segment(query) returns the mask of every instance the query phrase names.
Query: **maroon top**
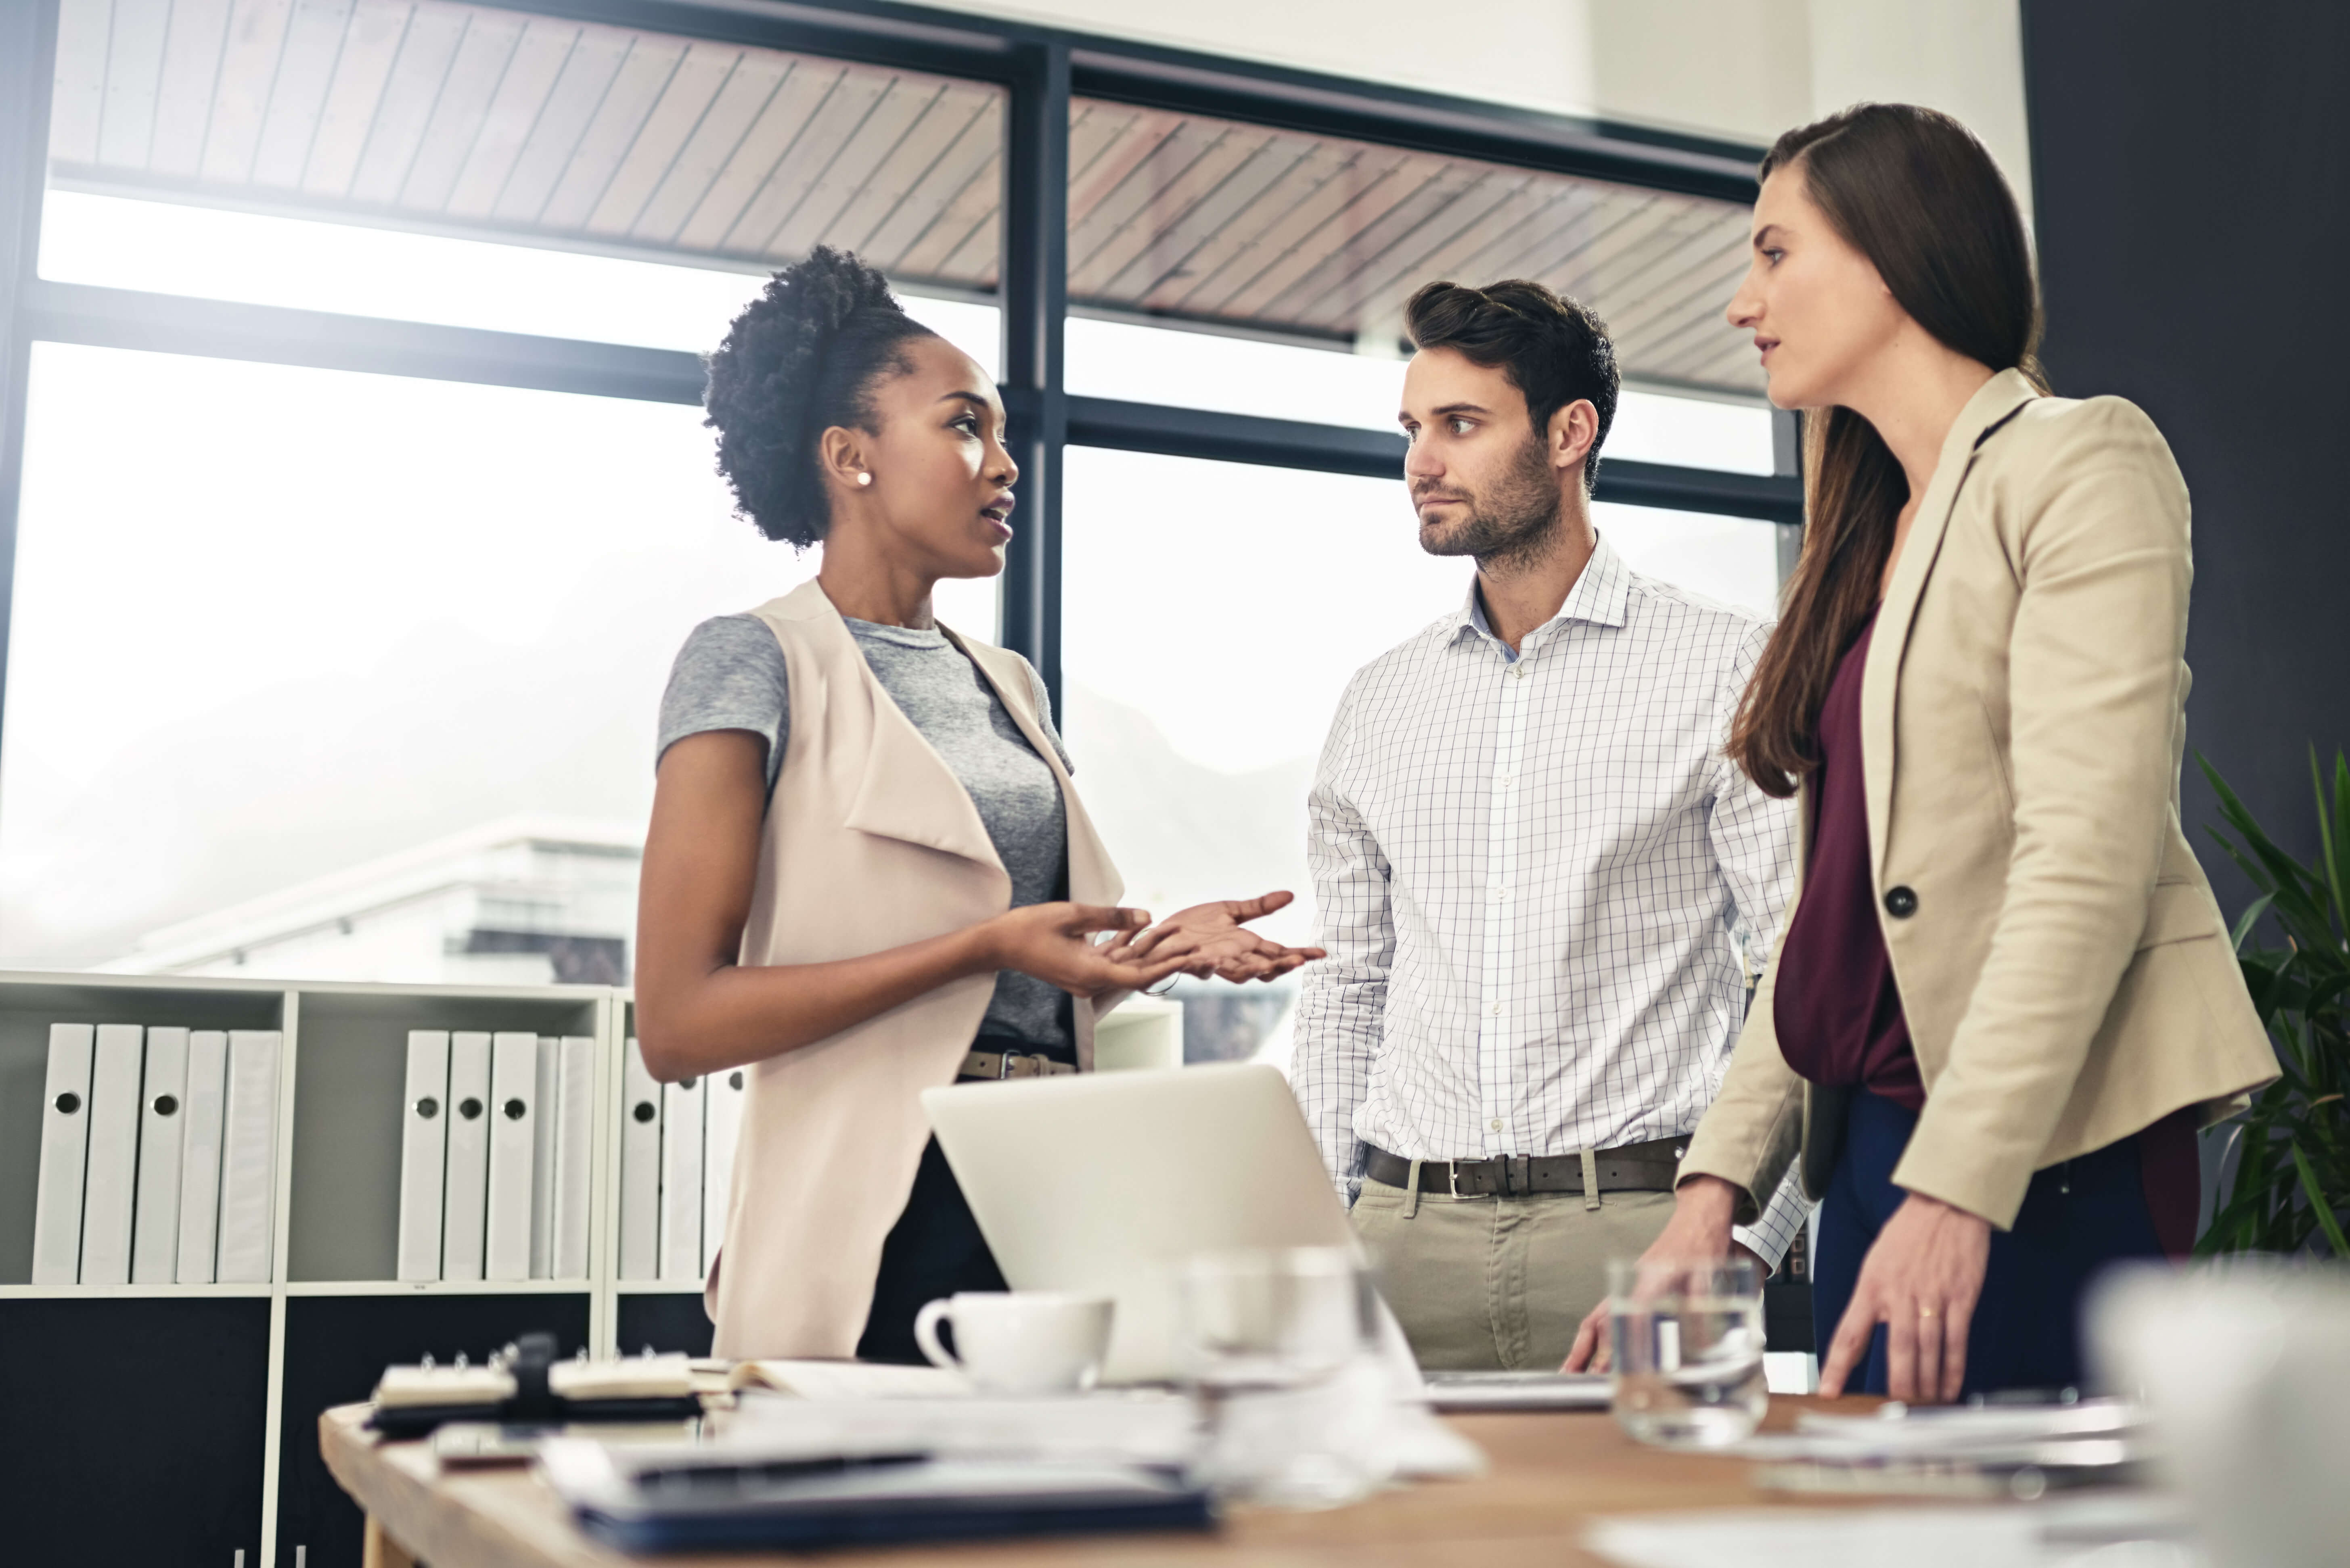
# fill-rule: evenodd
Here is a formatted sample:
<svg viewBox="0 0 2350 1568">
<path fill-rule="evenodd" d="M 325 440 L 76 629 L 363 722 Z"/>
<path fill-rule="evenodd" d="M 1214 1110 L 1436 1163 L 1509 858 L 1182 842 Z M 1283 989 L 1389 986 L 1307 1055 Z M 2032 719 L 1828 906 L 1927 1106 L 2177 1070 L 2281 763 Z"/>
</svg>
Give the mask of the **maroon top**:
<svg viewBox="0 0 2350 1568">
<path fill-rule="evenodd" d="M 1812 835 L 1801 898 L 1779 957 L 1773 1020 L 1783 1057 L 1798 1075 L 1823 1086 L 1863 1086 L 1915 1112 L 1924 1106 L 1925 1094 L 1877 913 L 1867 826 L 1861 741 L 1861 679 L 1876 620 L 1874 611 L 1837 665 L 1818 721 L 1819 767 L 1814 774 Z"/>
<path fill-rule="evenodd" d="M 1837 666 L 1820 716 L 1812 834 L 1803 892 L 1778 960 L 1773 1020 L 1783 1057 L 1802 1077 L 1824 1086 L 1862 1086 L 1916 1112 L 1927 1099 L 1878 917 L 1868 837 L 1860 723 L 1862 676 L 1876 622 L 1874 611 Z M 2168 1256 L 2184 1258 L 2192 1249 L 2200 1200 L 2196 1106 L 2178 1110 L 2137 1135 L 2143 1189 L 2158 1240 Z"/>
</svg>

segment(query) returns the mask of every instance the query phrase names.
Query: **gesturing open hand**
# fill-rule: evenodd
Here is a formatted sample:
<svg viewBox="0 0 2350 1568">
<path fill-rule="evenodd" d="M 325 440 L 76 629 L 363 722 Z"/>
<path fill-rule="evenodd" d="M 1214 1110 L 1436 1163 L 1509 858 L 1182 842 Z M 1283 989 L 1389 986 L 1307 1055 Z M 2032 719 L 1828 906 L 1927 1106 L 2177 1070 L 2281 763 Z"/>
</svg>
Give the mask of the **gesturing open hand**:
<svg viewBox="0 0 2350 1568">
<path fill-rule="evenodd" d="M 1285 947 L 1244 929 L 1244 923 L 1274 913 L 1295 900 L 1290 891 L 1274 891 L 1254 898 L 1205 903 L 1182 909 L 1130 940 L 1106 949 L 1106 956 L 1121 964 L 1157 963 L 1178 958 L 1190 961 L 1181 967 L 1197 974 L 1211 967 L 1217 977 L 1232 981 L 1270 981 L 1327 955 L 1323 949 Z"/>
<path fill-rule="evenodd" d="M 1143 989 L 1178 971 L 1205 972 L 1208 961 L 1187 952 L 1133 954 L 1130 941 L 1097 942 L 1096 933 L 1139 932 L 1149 924 L 1148 913 L 1139 909 L 1055 902 L 1015 908 L 988 922 L 983 929 L 989 942 L 990 967 L 1028 974 L 1079 997 L 1092 997 L 1117 991 Z"/>
</svg>

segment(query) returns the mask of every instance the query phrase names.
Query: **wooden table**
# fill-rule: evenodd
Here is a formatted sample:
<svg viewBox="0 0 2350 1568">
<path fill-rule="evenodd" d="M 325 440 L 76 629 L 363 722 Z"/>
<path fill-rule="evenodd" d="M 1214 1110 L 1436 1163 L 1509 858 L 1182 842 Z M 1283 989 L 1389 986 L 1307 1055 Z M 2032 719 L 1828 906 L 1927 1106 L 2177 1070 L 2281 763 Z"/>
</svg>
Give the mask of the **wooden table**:
<svg viewBox="0 0 2350 1568">
<path fill-rule="evenodd" d="M 1720 1507 L 1834 1506 L 1834 1500 L 1762 1491 L 1751 1485 L 1747 1460 L 1664 1452 L 1635 1444 L 1605 1414 L 1471 1415 L 1451 1419 L 1489 1456 L 1489 1473 L 1472 1480 L 1423 1483 L 1386 1492 L 1355 1507 L 1311 1514 L 1237 1508 L 1216 1534 L 1075 1538 L 789 1556 L 663 1557 L 660 1562 L 743 1568 L 764 1563 L 856 1564 L 856 1568 L 971 1568 L 979 1564 L 1110 1564 L 1132 1568 L 1213 1563 L 1224 1568 L 1402 1568 L 1406 1565 L 1599 1564 L 1579 1543 L 1588 1521 L 1601 1515 Z M 327 1410 L 318 1428 L 325 1460 L 337 1480 L 369 1516 L 369 1568 L 402 1568 L 412 1560 L 438 1568 L 615 1568 L 632 1560 L 579 1534 L 553 1494 L 523 1469 L 442 1473 L 424 1442 L 380 1443 L 362 1428 L 369 1407 L 361 1404 Z M 1867 1410 L 1878 1401 L 1859 1397 L 1832 1401 L 1776 1396 L 1764 1429 L 1785 1429 L 1802 1409 Z"/>
</svg>

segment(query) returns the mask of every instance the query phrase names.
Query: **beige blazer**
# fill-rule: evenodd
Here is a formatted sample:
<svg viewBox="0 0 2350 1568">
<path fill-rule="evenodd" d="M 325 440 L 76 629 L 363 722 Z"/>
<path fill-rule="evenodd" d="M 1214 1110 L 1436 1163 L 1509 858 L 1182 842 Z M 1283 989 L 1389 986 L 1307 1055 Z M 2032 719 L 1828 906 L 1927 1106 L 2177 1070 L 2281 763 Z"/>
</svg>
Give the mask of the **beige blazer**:
<svg viewBox="0 0 2350 1568">
<path fill-rule="evenodd" d="M 2277 1076 L 2275 1056 L 2250 1003 L 2222 917 L 2183 832 L 2177 798 L 2189 676 L 2182 659 L 2191 573 L 2188 493 L 2166 444 L 2146 415 L 2126 400 L 2044 398 L 2018 371 L 2002 372 L 1973 396 L 1950 433 L 1885 598 L 1863 674 L 1862 730 L 1867 821 L 1879 916 L 1928 1097 L 1894 1181 L 2010 1227 L 2034 1170 L 2105 1147 L 2186 1106 L 2220 1116 L 2237 1097 Z M 1720 1096 L 1691 1139 L 1682 1173 L 1721 1176 L 1743 1189 L 1742 1218 L 1775 1187 L 1802 1146 L 1806 1190 L 1818 1197 L 1832 1157 L 1828 1104 L 1785 1064 L 1773 1027 L 1775 955 L 1762 981 Z M 1814 794 L 1801 791 L 1802 838 L 1809 844 Z"/>
<path fill-rule="evenodd" d="M 918 1098 L 923 1088 L 953 1083 L 993 991 L 993 974 L 961 979 L 822 1042 L 767 1058 L 750 1068 L 723 1247 L 705 1290 L 720 1357 L 846 1357 L 853 1355 L 868 1311 L 883 1241 L 905 1204 L 930 1129 Z M 824 589 L 815 580 L 754 611 L 775 634 L 787 663 L 791 714 L 784 758 L 764 822 L 753 904 L 739 959 L 744 966 L 805 963 L 861 956 L 972 926 L 1009 908 L 1011 883 L 967 791 L 874 677 Z M 981 670 L 1061 785 L 1066 808 L 1069 897 L 1080 902 L 1116 904 L 1123 888 L 1055 753 L 1039 727 L 1028 670 L 1018 655 L 947 633 Z M 1081 1068 L 1091 1069 L 1094 1018 L 1120 997 L 1074 1008 Z"/>
</svg>

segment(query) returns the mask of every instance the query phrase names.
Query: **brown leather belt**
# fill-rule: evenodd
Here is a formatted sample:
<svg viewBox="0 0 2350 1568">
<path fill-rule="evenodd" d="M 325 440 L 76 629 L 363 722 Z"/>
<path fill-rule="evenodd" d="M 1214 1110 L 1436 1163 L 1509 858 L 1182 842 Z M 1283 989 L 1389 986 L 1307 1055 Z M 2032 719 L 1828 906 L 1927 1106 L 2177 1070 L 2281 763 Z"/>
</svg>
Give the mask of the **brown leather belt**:
<svg viewBox="0 0 2350 1568">
<path fill-rule="evenodd" d="M 1473 1160 L 1426 1160 L 1419 1163 L 1418 1190 L 1460 1197 L 1512 1196 L 1543 1193 L 1584 1194 L 1582 1154 L 1548 1157 L 1506 1156 Z M 1659 1139 L 1594 1152 L 1599 1191 L 1671 1191 L 1689 1140 L 1684 1137 Z M 1383 1149 L 1368 1146 L 1364 1174 L 1385 1185 L 1409 1189 L 1412 1161 Z"/>
<path fill-rule="evenodd" d="M 1040 1054 L 973 1050 L 966 1054 L 958 1080 L 983 1079 L 987 1080 L 1015 1079 L 1076 1074 L 1078 1070 L 1075 1064 L 1057 1061 Z"/>
</svg>

